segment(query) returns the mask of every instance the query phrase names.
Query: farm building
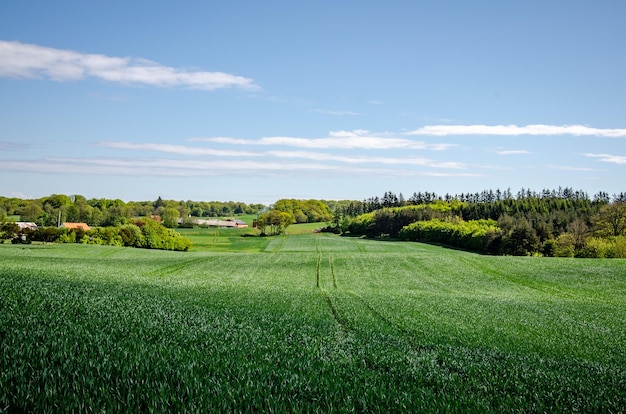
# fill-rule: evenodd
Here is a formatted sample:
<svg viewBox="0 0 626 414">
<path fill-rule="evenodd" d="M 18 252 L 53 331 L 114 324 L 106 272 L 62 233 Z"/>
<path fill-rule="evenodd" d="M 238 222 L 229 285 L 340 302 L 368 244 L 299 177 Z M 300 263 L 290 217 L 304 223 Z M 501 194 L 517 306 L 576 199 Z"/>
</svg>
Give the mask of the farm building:
<svg viewBox="0 0 626 414">
<path fill-rule="evenodd" d="M 84 231 L 88 231 L 91 230 L 89 226 L 85 223 L 78 223 L 66 222 L 61 225 L 61 228 L 65 228 L 75 230 L 80 229 Z"/>
<path fill-rule="evenodd" d="M 239 228 L 247 228 L 248 226 L 248 225 L 245 221 L 238 219 L 227 219 L 226 222 L 230 224 L 234 227 Z"/>
<path fill-rule="evenodd" d="M 239 219 L 229 219 L 224 220 L 212 219 L 197 219 L 193 222 L 198 225 L 202 225 L 210 227 L 231 228 L 247 228 L 248 224 L 244 221 Z"/>
<path fill-rule="evenodd" d="M 14 223 L 17 224 L 20 230 L 29 229 L 34 230 L 38 228 L 37 224 L 33 222 L 18 222 Z"/>
</svg>

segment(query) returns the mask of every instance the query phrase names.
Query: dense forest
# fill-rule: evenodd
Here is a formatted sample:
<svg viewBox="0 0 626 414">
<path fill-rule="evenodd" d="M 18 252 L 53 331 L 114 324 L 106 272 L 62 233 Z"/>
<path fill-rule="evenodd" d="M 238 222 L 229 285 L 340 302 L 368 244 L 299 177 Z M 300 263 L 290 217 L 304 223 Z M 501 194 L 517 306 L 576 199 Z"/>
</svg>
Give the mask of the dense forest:
<svg viewBox="0 0 626 414">
<path fill-rule="evenodd" d="M 544 190 L 540 193 L 523 189 L 514 195 L 509 191 L 491 190 L 473 194 L 439 196 L 433 193 L 415 193 L 408 199 L 388 191 L 382 198 L 373 197 L 361 202 L 344 202 L 336 206 L 331 228 L 341 233 L 362 236 L 399 238 L 405 240 L 437 243 L 491 254 L 563 256 L 574 257 L 626 257 L 626 193 L 615 194 L 611 197 L 605 192 L 599 192 L 591 198 L 585 191 L 575 191 L 570 188 L 560 188 L 556 190 Z"/>
</svg>

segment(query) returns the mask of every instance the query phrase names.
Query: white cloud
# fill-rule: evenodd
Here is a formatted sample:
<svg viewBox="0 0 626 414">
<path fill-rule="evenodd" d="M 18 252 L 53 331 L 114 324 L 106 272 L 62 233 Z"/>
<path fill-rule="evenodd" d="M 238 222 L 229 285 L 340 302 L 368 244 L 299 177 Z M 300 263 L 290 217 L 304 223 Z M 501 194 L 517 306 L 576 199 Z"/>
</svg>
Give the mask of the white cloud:
<svg viewBox="0 0 626 414">
<path fill-rule="evenodd" d="M 301 151 L 270 151 L 266 154 L 281 158 L 297 158 L 314 160 L 319 161 L 332 161 L 350 164 L 377 164 L 400 165 L 413 165 L 434 168 L 464 169 L 468 167 L 464 163 L 447 161 L 441 162 L 435 160 L 424 158 L 404 158 L 382 157 L 354 156 L 346 156 L 324 153 Z"/>
<path fill-rule="evenodd" d="M 236 87 L 252 89 L 258 88 L 251 79 L 220 72 L 189 71 L 184 69 L 169 67 L 141 58 L 119 57 L 113 57 L 96 54 L 85 54 L 73 51 L 46 47 L 18 42 L 0 41 L 0 76 L 18 78 L 46 78 L 58 81 L 79 80 L 90 77 L 112 82 L 132 84 L 139 84 L 162 87 L 182 86 L 194 89 L 209 90 L 230 87 Z"/>
<path fill-rule="evenodd" d="M 108 148 L 137 151 L 148 151 L 190 156 L 240 157 L 285 158 L 296 158 L 327 162 L 336 162 L 350 164 L 376 164 L 399 165 L 410 165 L 437 168 L 464 169 L 468 167 L 463 163 L 448 161 L 438 161 L 425 158 L 413 157 L 409 158 L 395 157 L 377 157 L 354 155 L 340 155 L 308 151 L 281 151 L 277 150 L 257 152 L 241 151 L 235 151 L 167 144 L 149 143 L 138 144 L 127 142 L 103 142 L 96 145 Z"/>
<path fill-rule="evenodd" d="M 524 155 L 532 153 L 526 150 L 495 150 L 493 151 L 499 155 L 505 155 L 503 156 L 510 155 Z"/>
<path fill-rule="evenodd" d="M 622 156 L 607 154 L 602 154 L 588 153 L 583 155 L 594 158 L 598 158 L 600 161 L 605 162 L 617 164 L 626 164 L 626 156 Z"/>
<path fill-rule="evenodd" d="M 601 170 L 584 167 L 563 166 L 557 165 L 548 165 L 547 168 L 558 170 L 570 171 L 587 172 L 598 172 L 603 170 Z"/>
<path fill-rule="evenodd" d="M 626 129 L 609 129 L 593 128 L 581 125 L 567 125 L 561 126 L 536 124 L 523 126 L 511 125 L 439 125 L 425 126 L 416 130 L 407 133 L 408 135 L 427 136 L 477 135 L 514 136 L 524 135 L 543 136 L 567 135 L 582 136 L 595 136 L 616 138 L 619 137 L 626 137 Z"/>
<path fill-rule="evenodd" d="M 214 156 L 237 157 L 237 156 L 250 157 L 259 156 L 260 154 L 251 152 L 224 150 L 209 148 L 193 147 L 169 144 L 147 143 L 139 144 L 127 142 L 102 142 L 97 144 L 98 145 L 104 147 L 118 149 L 160 152 L 183 155 L 196 156 Z"/>
<path fill-rule="evenodd" d="M 116 175 L 128 177 L 145 176 L 162 176 L 181 177 L 204 176 L 267 176 L 304 175 L 308 177 L 314 175 L 336 177 L 339 173 L 343 176 L 348 175 L 386 177 L 413 176 L 459 177 L 478 177 L 482 174 L 464 172 L 460 173 L 394 169 L 379 169 L 368 167 L 350 167 L 320 163 L 312 163 L 257 160 L 193 160 L 138 158 L 115 159 L 107 158 L 48 158 L 35 160 L 4 160 L 0 165 L 0 170 L 52 174 L 67 174 L 69 170 L 73 174 L 96 175 Z"/>
<path fill-rule="evenodd" d="M 331 131 L 328 137 L 322 138 L 310 138 L 288 137 L 264 137 L 257 140 L 243 139 L 223 137 L 207 138 L 191 138 L 190 141 L 200 141 L 238 145 L 287 146 L 314 149 L 360 149 L 373 150 L 396 149 L 431 150 L 440 151 L 449 149 L 456 146 L 455 144 L 436 143 L 432 144 L 421 141 L 397 137 L 372 135 L 369 131 L 361 130 L 356 130 L 352 131 Z"/>
<path fill-rule="evenodd" d="M 312 111 L 315 112 L 337 116 L 356 116 L 360 115 L 359 113 L 351 111 L 341 111 L 320 109 L 316 109 Z"/>
</svg>

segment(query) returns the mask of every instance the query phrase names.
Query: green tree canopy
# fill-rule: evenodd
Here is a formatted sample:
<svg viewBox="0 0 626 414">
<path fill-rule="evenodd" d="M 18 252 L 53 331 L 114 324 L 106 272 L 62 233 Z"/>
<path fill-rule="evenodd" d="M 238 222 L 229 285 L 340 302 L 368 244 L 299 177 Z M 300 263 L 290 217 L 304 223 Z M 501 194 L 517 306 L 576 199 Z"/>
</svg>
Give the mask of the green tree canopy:
<svg viewBox="0 0 626 414">
<path fill-rule="evenodd" d="M 616 201 L 613 203 L 603 206 L 598 213 L 592 217 L 592 221 L 597 234 L 603 236 L 617 236 L 626 234 L 626 202 Z"/>
<path fill-rule="evenodd" d="M 277 210 L 271 210 L 260 215 L 257 222 L 257 226 L 263 235 L 276 235 L 284 233 L 284 232 L 290 224 L 294 222 L 293 216 L 289 213 Z"/>
</svg>

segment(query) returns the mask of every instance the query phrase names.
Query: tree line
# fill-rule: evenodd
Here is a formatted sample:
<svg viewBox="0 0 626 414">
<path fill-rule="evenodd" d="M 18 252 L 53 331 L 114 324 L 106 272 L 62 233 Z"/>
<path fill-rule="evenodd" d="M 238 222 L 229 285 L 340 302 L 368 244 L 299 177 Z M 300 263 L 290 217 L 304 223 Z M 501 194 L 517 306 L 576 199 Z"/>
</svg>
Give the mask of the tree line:
<svg viewBox="0 0 626 414">
<path fill-rule="evenodd" d="M 20 216 L 22 221 L 31 221 L 41 226 L 55 226 L 63 222 L 84 222 L 92 226 L 117 228 L 131 223 L 139 218 L 158 217 L 166 227 L 193 225 L 192 217 L 212 217 L 243 214 L 257 214 L 257 225 L 262 235 L 280 234 L 292 223 L 327 222 L 326 230 L 340 233 L 441 243 L 486 253 L 499 254 L 592 257 L 626 257 L 626 192 L 610 195 L 601 191 L 590 197 L 586 192 L 566 187 L 536 192 L 529 189 L 522 189 L 515 193 L 510 190 L 485 190 L 481 192 L 441 196 L 433 192 L 416 192 L 408 197 L 388 191 L 381 197 L 372 197 L 362 200 L 309 200 L 281 199 L 269 207 L 259 204 L 247 204 L 240 202 L 203 202 L 164 200 L 126 203 L 118 199 L 90 199 L 80 196 L 53 195 L 35 200 L 0 197 L 0 222 L 7 221 L 7 216 Z"/>
<path fill-rule="evenodd" d="M 230 201 L 226 202 L 213 201 L 209 202 L 164 200 L 160 197 L 155 201 L 133 201 L 125 202 L 119 199 L 92 198 L 88 199 L 80 195 L 69 196 L 58 194 L 54 194 L 43 198 L 27 200 L 18 198 L 0 197 L 0 222 L 4 221 L 11 216 L 20 216 L 22 221 L 33 222 L 40 226 L 56 226 L 60 223 L 67 222 L 83 222 L 93 226 L 117 226 L 128 222 L 137 217 L 160 216 L 167 227 L 176 227 L 180 218 L 185 218 L 190 216 L 199 217 L 219 217 L 244 214 L 256 214 L 265 209 L 265 205 Z"/>
<path fill-rule="evenodd" d="M 523 189 L 514 195 L 509 191 L 485 191 L 481 193 L 439 197 L 433 193 L 416 193 L 407 200 L 390 192 L 381 197 L 373 197 L 360 202 L 348 202 L 337 206 L 331 227 L 341 233 L 374 237 L 389 237 L 407 240 L 441 243 L 484 253 L 497 254 L 584 257 L 626 257 L 626 193 L 615 194 L 611 197 L 605 192 L 599 192 L 592 199 L 585 192 L 559 188 L 558 190 L 545 190 L 538 192 Z"/>
<path fill-rule="evenodd" d="M 119 246 L 165 250 L 188 251 L 191 246 L 190 240 L 173 230 L 165 227 L 153 219 L 146 218 L 115 226 L 95 227 L 85 231 L 81 228 L 71 229 L 48 226 L 37 227 L 36 229 L 26 228 L 21 229 L 16 222 L 0 222 L 0 243 L 9 240 L 14 244 L 29 244 L 35 241 L 47 243 L 74 243 Z"/>
</svg>

